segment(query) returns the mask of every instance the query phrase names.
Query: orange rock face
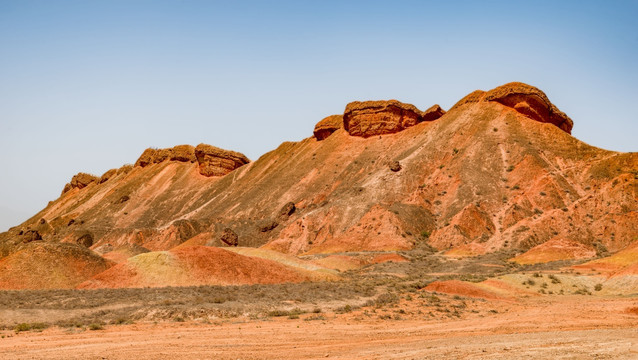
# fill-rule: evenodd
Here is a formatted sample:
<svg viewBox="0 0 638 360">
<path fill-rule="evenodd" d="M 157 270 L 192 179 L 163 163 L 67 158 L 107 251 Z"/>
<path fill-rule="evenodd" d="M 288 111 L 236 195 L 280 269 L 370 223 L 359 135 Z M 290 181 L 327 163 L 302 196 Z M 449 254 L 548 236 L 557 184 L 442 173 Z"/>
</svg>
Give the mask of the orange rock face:
<svg viewBox="0 0 638 360">
<path fill-rule="evenodd" d="M 225 150 L 206 144 L 199 144 L 195 149 L 195 153 L 199 166 L 199 173 L 206 176 L 223 176 L 236 169 L 250 162 L 248 158 L 242 154 L 237 152 Z"/>
<path fill-rule="evenodd" d="M 72 177 L 71 182 L 65 185 L 64 190 L 63 188 L 62 194 L 63 194 L 72 189 L 76 188 L 81 189 L 87 186 L 92 183 L 100 180 L 100 178 L 90 174 L 80 172 Z"/>
<path fill-rule="evenodd" d="M 486 93 L 485 99 L 488 101 L 495 101 L 512 108 L 521 113 L 531 118 L 540 122 L 551 123 L 570 134 L 573 127 L 573 121 L 553 104 L 549 100 L 544 92 L 532 86 L 518 82 L 513 82 L 498 87 Z"/>
<path fill-rule="evenodd" d="M 160 163 L 166 160 L 186 162 L 193 162 L 196 160 L 194 147 L 190 145 L 179 145 L 172 148 L 158 149 L 149 148 L 145 150 L 134 165 L 144 167 L 151 164 Z"/>
<path fill-rule="evenodd" d="M 423 110 L 422 117 L 422 121 L 433 121 L 439 118 L 445 114 L 446 112 L 437 104 L 436 104 L 431 107 L 424 111 Z"/>
<path fill-rule="evenodd" d="M 316 139 L 320 141 L 323 140 L 329 136 L 335 131 L 339 129 L 343 128 L 343 115 L 332 115 L 323 119 L 315 125 L 314 131 L 313 133 Z"/>
<path fill-rule="evenodd" d="M 415 125 L 423 120 L 420 110 L 411 104 L 402 103 L 396 100 L 389 100 L 387 101 L 367 101 L 361 102 L 357 101 L 349 103 L 346 107 L 343 117 L 344 123 L 344 127 L 350 135 L 355 136 L 367 137 L 377 135 L 396 133 L 404 129 Z"/>
<path fill-rule="evenodd" d="M 487 92 L 481 90 L 477 90 L 467 95 L 452 107 L 455 108 L 465 104 L 486 101 L 492 101 L 500 103 L 515 110 L 520 113 L 530 118 L 540 122 L 553 124 L 562 130 L 570 134 L 573 127 L 573 121 L 564 113 L 557 108 L 548 98 L 544 92 L 535 87 L 519 82 L 512 82 L 493 89 Z"/>
</svg>

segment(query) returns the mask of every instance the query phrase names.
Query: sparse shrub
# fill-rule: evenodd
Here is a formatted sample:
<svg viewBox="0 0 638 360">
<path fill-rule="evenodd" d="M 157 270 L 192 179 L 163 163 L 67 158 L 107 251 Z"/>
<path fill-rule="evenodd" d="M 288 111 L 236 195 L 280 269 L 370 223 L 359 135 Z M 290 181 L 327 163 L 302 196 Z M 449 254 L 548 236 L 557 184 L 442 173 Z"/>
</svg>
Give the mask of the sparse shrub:
<svg viewBox="0 0 638 360">
<path fill-rule="evenodd" d="M 550 281 L 551 279 L 552 284 L 556 284 L 561 283 L 560 279 L 558 279 L 555 275 L 551 274 L 549 276 Z"/>
<path fill-rule="evenodd" d="M 290 314 L 287 310 L 283 310 L 277 309 L 275 310 L 269 311 L 267 314 L 267 316 L 272 317 L 279 317 L 291 315 Z"/>
<path fill-rule="evenodd" d="M 341 313 L 339 314 L 345 313 L 349 313 L 353 311 L 353 307 L 351 305 L 347 304 L 345 306 L 337 308 L 335 311 L 337 313 Z"/>
<path fill-rule="evenodd" d="M 511 188 L 514 190 L 519 190 L 520 188 L 520 186 L 519 185 L 515 185 Z"/>
<path fill-rule="evenodd" d="M 94 331 L 99 330 L 103 330 L 104 328 L 102 324 L 98 323 L 91 323 L 88 327 L 88 329 Z"/>
<path fill-rule="evenodd" d="M 511 172 L 513 171 L 515 167 L 513 165 L 509 165 L 511 166 L 508 166 L 506 170 L 507 172 Z"/>
<path fill-rule="evenodd" d="M 304 318 L 304 321 L 309 321 L 322 320 L 326 320 L 325 316 L 321 315 L 314 315 Z"/>
<path fill-rule="evenodd" d="M 578 290 L 574 292 L 574 294 L 581 295 L 591 295 L 591 293 L 587 288 L 583 287 L 584 288 L 578 289 Z"/>
<path fill-rule="evenodd" d="M 594 289 L 595 291 L 599 291 L 602 290 L 603 286 L 601 283 L 599 283 L 595 285 Z"/>
<path fill-rule="evenodd" d="M 40 323 L 38 322 L 36 323 L 23 323 L 17 324 L 14 328 L 14 329 L 16 333 L 24 331 L 37 330 L 42 330 L 48 327 L 48 325 L 44 323 Z"/>
<path fill-rule="evenodd" d="M 366 303 L 366 306 L 375 306 L 379 307 L 395 303 L 399 301 L 399 299 L 397 295 L 392 293 L 384 293 L 377 296 L 376 300 L 371 300 Z"/>
<path fill-rule="evenodd" d="M 133 323 L 131 322 L 133 321 L 126 319 L 128 318 L 122 317 L 120 317 L 118 318 L 111 323 L 118 325 L 129 324 Z"/>
</svg>

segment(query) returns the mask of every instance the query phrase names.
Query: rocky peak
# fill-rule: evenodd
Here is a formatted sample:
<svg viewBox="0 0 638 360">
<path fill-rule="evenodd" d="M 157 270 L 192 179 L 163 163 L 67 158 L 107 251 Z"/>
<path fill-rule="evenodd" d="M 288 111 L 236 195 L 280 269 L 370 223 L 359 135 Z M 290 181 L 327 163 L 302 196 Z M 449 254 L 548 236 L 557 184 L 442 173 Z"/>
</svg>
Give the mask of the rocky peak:
<svg viewBox="0 0 638 360">
<path fill-rule="evenodd" d="M 433 121 L 439 118 L 445 114 L 446 112 L 437 104 L 436 104 L 422 112 L 422 121 Z"/>
<path fill-rule="evenodd" d="M 564 113 L 557 108 L 548 98 L 544 92 L 537 88 L 530 85 L 518 82 L 513 82 L 498 87 L 486 92 L 481 90 L 477 90 L 467 95 L 453 106 L 454 109 L 465 104 L 486 101 L 494 101 L 511 108 L 524 115 L 534 120 L 545 123 L 550 123 L 570 134 L 573 127 L 573 121 Z"/>
</svg>

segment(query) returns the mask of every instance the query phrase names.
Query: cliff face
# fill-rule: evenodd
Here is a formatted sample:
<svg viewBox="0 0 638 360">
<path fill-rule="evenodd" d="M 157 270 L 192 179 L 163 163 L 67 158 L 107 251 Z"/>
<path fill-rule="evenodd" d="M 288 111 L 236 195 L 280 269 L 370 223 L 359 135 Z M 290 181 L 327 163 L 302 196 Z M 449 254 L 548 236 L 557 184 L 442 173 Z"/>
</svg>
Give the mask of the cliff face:
<svg viewBox="0 0 638 360">
<path fill-rule="evenodd" d="M 83 243 L 105 257 L 135 247 L 144 251 L 166 250 L 187 245 L 258 247 L 294 255 L 355 251 L 410 249 L 421 241 L 453 255 L 471 255 L 512 248 L 527 250 L 554 239 L 592 249 L 603 247 L 612 252 L 619 251 L 638 239 L 638 153 L 617 153 L 592 147 L 568 135 L 573 123 L 537 89 L 524 84 L 512 83 L 487 92 L 473 91 L 447 112 L 436 106 L 423 112 L 412 106 L 394 101 L 349 103 L 342 120 L 337 115 L 317 124 L 314 136 L 298 142 L 287 142 L 252 163 L 241 154 L 205 145 L 179 147 L 181 151 L 146 150 L 134 166 L 111 172 L 105 181 L 92 181 L 69 190 L 24 224 L 0 235 L 0 257 L 15 253 L 36 230 L 44 243 Z M 90 233 L 92 244 L 84 242 Z"/>
</svg>

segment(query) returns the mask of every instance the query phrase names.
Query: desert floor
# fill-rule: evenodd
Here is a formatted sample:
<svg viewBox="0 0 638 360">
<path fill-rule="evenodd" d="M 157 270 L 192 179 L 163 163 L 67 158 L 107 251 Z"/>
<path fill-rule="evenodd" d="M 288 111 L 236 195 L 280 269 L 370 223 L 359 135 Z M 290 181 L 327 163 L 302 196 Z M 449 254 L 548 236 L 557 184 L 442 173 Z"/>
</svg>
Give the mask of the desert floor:
<svg viewBox="0 0 638 360">
<path fill-rule="evenodd" d="M 215 322 L 143 322 L 126 325 L 110 325 L 98 330 L 52 327 L 39 332 L 16 332 L 8 329 L 1 331 L 0 352 L 2 358 L 13 359 L 306 359 L 330 358 L 351 359 L 609 359 L 638 359 L 638 299 L 573 296 L 543 296 L 523 298 L 512 301 L 472 301 L 472 310 L 459 318 L 430 318 L 416 312 L 413 303 L 403 302 L 393 311 L 402 315 L 391 319 L 379 317 L 373 309 L 363 308 L 347 313 L 302 314 L 299 318 L 273 317 L 262 319 L 237 318 Z"/>
</svg>

